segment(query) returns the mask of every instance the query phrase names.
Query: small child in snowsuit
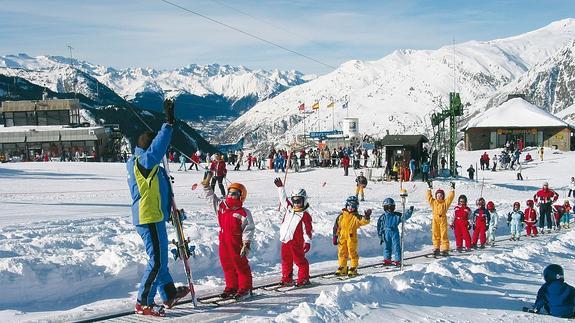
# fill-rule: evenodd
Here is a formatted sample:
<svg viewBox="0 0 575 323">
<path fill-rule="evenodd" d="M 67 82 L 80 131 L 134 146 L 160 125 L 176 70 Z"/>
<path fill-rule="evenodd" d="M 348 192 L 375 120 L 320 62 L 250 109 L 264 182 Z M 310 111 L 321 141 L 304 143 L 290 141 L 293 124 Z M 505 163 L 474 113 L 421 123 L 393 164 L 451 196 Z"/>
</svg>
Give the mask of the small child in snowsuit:
<svg viewBox="0 0 575 323">
<path fill-rule="evenodd" d="M 282 212 L 283 217 L 280 229 L 282 269 L 282 274 L 281 285 L 288 286 L 293 285 L 293 264 L 295 263 L 298 268 L 298 277 L 296 282 L 296 286 L 304 286 L 310 284 L 309 277 L 309 262 L 304 255 L 311 249 L 312 229 L 312 219 L 307 210 L 309 206 L 305 189 L 301 188 L 294 190 L 289 198 L 286 195 L 284 186 L 280 178 L 275 178 L 274 183 L 278 188 L 279 199 L 282 206 L 286 208 L 286 212 Z"/>
<path fill-rule="evenodd" d="M 507 224 L 510 228 L 511 238 L 509 239 L 515 241 L 520 239 L 520 233 L 522 230 L 522 225 L 524 221 L 524 213 L 520 209 L 520 202 L 514 202 L 512 211 L 508 213 L 507 218 Z"/>
<path fill-rule="evenodd" d="M 561 224 L 563 227 L 564 228 L 568 228 L 570 227 L 570 223 L 571 213 L 572 209 L 568 200 L 565 200 L 564 205 L 569 207 L 569 210 L 564 213 L 561 219 Z"/>
<path fill-rule="evenodd" d="M 490 215 L 490 221 L 488 225 L 488 232 L 487 243 L 493 245 L 494 245 L 495 241 L 495 234 L 498 224 L 498 215 L 493 202 L 489 201 L 487 204 L 487 210 L 489 211 Z"/>
<path fill-rule="evenodd" d="M 485 206 L 485 202 L 484 198 L 480 197 L 477 202 L 477 209 L 473 212 L 472 219 L 473 232 L 472 243 L 472 247 L 477 249 L 477 241 L 481 242 L 479 248 L 485 248 L 486 238 L 486 231 L 489 229 L 490 219 L 491 218 L 490 213 Z"/>
<path fill-rule="evenodd" d="M 538 233 L 537 226 L 536 228 L 537 220 L 537 213 L 535 209 L 534 208 L 534 204 L 533 200 L 527 200 L 527 204 L 528 208 L 524 210 L 524 221 L 526 230 L 526 234 L 527 236 L 536 237 Z"/>
<path fill-rule="evenodd" d="M 364 201 L 364 190 L 367 185 L 368 182 L 366 177 L 364 176 L 363 172 L 360 172 L 360 174 L 356 179 L 356 197 L 362 196 L 361 197 L 360 201 Z"/>
<path fill-rule="evenodd" d="M 384 213 L 379 217 L 377 225 L 377 231 L 380 238 L 380 244 L 384 244 L 384 249 L 383 254 L 384 258 L 383 262 L 384 266 L 392 265 L 397 266 L 401 266 L 401 250 L 400 233 L 398 227 L 402 223 L 402 214 L 399 212 L 395 212 L 395 201 L 391 198 L 386 198 L 383 202 Z M 407 221 L 412 215 L 414 207 L 412 205 L 404 214 L 403 221 Z M 393 249 L 393 258 L 391 257 L 392 253 Z"/>
<path fill-rule="evenodd" d="M 447 256 L 449 251 L 448 227 L 447 212 L 455 196 L 455 183 L 451 181 L 451 190 L 446 198 L 444 190 L 440 189 L 436 190 L 434 199 L 431 192 L 432 188 L 432 183 L 430 180 L 428 183 L 429 188 L 426 192 L 426 197 L 431 208 L 433 216 L 432 219 L 432 241 L 434 249 L 434 256 Z"/>
<path fill-rule="evenodd" d="M 357 231 L 359 227 L 369 224 L 372 211 L 371 209 L 367 209 L 362 217 L 358 212 L 359 201 L 356 196 L 351 196 L 347 198 L 345 207 L 337 217 L 333 229 L 333 244 L 338 246 L 338 268 L 335 274 L 339 276 L 343 276 L 347 275 L 353 277 L 357 275 L 357 269 L 359 261 Z M 348 259 L 350 260 L 350 267 L 347 267 Z"/>
<path fill-rule="evenodd" d="M 538 291 L 536 300 L 531 311 L 529 312 L 540 313 L 543 308 L 549 314 L 556 317 L 565 318 L 571 318 L 575 317 L 575 288 L 564 282 L 564 272 L 562 266 L 555 264 L 551 264 L 545 268 L 543 274 L 545 282 Z"/>
<path fill-rule="evenodd" d="M 553 205 L 555 225 L 556 230 L 558 231 L 562 228 L 561 227 L 564 220 L 567 225 L 569 224 L 569 219 L 571 210 L 571 206 L 570 205 L 569 200 L 565 200 L 563 204 L 561 205 Z M 566 222 L 564 218 L 567 218 Z"/>
<path fill-rule="evenodd" d="M 472 214 L 471 209 L 467 205 L 467 199 L 466 195 L 460 195 L 458 199 L 458 205 L 454 209 L 454 218 L 452 223 L 450 226 L 454 231 L 456 243 L 456 247 L 458 252 L 463 252 L 463 241 L 465 241 L 466 247 L 466 251 L 471 251 L 471 240 L 469 232 L 470 226 L 471 228 L 469 221 Z"/>
</svg>

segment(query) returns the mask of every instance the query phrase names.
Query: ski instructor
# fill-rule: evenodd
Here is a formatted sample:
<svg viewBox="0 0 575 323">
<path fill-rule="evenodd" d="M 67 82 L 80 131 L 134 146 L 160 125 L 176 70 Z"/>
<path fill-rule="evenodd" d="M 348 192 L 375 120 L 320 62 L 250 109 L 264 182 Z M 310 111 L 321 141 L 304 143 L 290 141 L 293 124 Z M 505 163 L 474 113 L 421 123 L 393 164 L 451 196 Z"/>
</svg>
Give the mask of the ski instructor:
<svg viewBox="0 0 575 323">
<path fill-rule="evenodd" d="M 159 316 L 165 316 L 164 307 L 170 308 L 180 299 L 189 293 L 189 288 L 185 286 L 175 287 L 174 283 L 168 268 L 168 239 L 166 225 L 166 221 L 170 220 L 170 210 L 172 203 L 173 193 L 170 189 L 168 176 L 164 168 L 159 166 L 167 151 L 170 143 L 175 119 L 174 112 L 174 103 L 170 100 L 164 100 L 164 110 L 167 120 L 158 133 L 147 131 L 140 135 L 133 156 L 127 161 L 128 183 L 132 198 L 132 218 L 137 231 L 144 243 L 149 259 L 146 269 L 141 279 L 135 311 L 137 314 Z M 154 304 L 154 297 L 158 291 L 163 301 L 163 305 Z"/>
</svg>

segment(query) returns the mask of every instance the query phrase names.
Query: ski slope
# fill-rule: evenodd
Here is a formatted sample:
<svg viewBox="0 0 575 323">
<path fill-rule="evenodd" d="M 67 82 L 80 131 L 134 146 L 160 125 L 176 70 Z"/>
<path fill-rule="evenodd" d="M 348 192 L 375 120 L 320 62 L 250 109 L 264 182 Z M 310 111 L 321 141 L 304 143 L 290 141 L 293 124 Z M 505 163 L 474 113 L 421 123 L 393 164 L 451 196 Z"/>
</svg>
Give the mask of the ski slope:
<svg viewBox="0 0 575 323">
<path fill-rule="evenodd" d="M 124 165 L 109 163 L 13 163 L 0 165 L 0 245 L 0 283 L 6 296 L 0 299 L 0 322 L 73 321 L 133 308 L 139 278 L 147 261 L 141 240 L 130 223 L 129 205 L 130 201 Z M 278 295 L 266 291 L 247 303 L 213 309 L 186 309 L 187 316 L 178 315 L 170 318 L 177 321 L 216 320 L 259 322 L 380 321 L 382 317 L 403 321 L 503 322 L 554 321 L 552 317 L 532 315 L 520 312 L 521 307 L 533 302 L 538 288 L 543 282 L 541 272 L 548 263 L 563 264 L 568 282 L 574 283 L 575 233 L 568 231 L 514 243 L 506 242 L 468 256 L 419 261 L 401 271 L 382 273 L 366 269 L 363 275 L 349 281 L 321 280 L 316 287 Z M 515 181 L 515 171 L 478 172 L 479 181 L 456 179 L 456 194 L 467 194 L 470 201 L 477 199 L 483 186 L 483 197 L 495 202 L 500 218 L 498 236 L 508 235 L 504 217 L 515 200 L 524 204 L 546 180 L 564 198 L 575 156 L 573 152 L 553 152 L 547 149 L 544 162 L 531 150 L 535 161 L 523 167 L 524 182 Z M 288 175 L 287 191 L 301 185 L 308 191 L 314 223 L 314 238 L 310 253 L 311 273 L 335 270 L 336 250 L 331 244 L 331 230 L 334 220 L 346 197 L 354 193 L 354 176 L 344 177 L 341 169 L 310 169 Z M 191 261 L 199 294 L 221 290 L 223 278 L 217 255 L 217 221 L 204 200 L 201 190 L 192 190 L 191 185 L 200 182 L 202 171 L 177 172 L 178 164 L 172 164 L 177 203 L 189 213 L 184 229 L 196 246 L 196 256 Z M 256 283 L 275 280 L 280 269 L 278 236 L 281 213 L 277 211 L 277 198 L 272 179 L 278 175 L 272 171 L 228 171 L 229 180 L 243 182 L 249 191 L 246 205 L 252 212 L 257 225 L 250 261 Z M 359 230 L 361 264 L 379 261 L 382 253 L 374 225 L 381 212 L 381 201 L 388 196 L 398 199 L 399 183 L 370 182 L 366 191 L 366 200 L 359 209 L 374 208 L 373 223 Z M 406 224 L 406 254 L 413 255 L 430 251 L 430 211 L 424 198 L 426 183 L 404 183 L 409 193 L 408 204 L 416 206 L 414 216 Z M 456 156 L 464 169 L 477 162 L 483 151 L 469 152 L 462 151 Z M 170 259 L 170 269 L 175 281 L 185 282 L 185 277 L 181 264 Z M 437 180 L 433 187 L 447 189 L 449 180 Z M 372 174 L 378 177 L 382 170 L 374 169 Z"/>
</svg>

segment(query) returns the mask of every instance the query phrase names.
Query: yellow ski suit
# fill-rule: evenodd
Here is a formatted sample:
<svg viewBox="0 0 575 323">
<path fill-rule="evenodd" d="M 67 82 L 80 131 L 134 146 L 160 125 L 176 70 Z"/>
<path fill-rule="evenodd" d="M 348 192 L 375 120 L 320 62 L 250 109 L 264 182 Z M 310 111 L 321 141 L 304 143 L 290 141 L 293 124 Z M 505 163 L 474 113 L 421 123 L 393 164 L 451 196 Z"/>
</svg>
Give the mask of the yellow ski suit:
<svg viewBox="0 0 575 323">
<path fill-rule="evenodd" d="M 347 260 L 350 259 L 351 267 L 358 268 L 359 256 L 357 250 L 358 246 L 357 229 L 362 226 L 369 224 L 370 220 L 365 217 L 362 217 L 357 211 L 353 212 L 350 212 L 344 208 L 336 220 L 333 230 L 334 235 L 338 240 L 338 263 L 339 267 L 347 268 Z"/>
<path fill-rule="evenodd" d="M 432 241 L 434 249 L 441 249 L 441 251 L 449 251 L 448 228 L 447 212 L 455 196 L 455 191 L 452 189 L 444 200 L 440 201 L 432 197 L 431 189 L 426 190 L 426 197 L 431 207 L 433 216 L 432 223 Z"/>
</svg>

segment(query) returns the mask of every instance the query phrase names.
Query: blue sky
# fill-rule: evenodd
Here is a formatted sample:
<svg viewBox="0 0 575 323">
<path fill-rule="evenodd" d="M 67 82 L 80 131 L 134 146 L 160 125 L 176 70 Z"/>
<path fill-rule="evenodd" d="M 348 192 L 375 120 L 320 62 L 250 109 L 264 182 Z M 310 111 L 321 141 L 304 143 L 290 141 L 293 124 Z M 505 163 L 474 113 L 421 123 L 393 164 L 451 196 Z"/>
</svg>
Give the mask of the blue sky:
<svg viewBox="0 0 575 323">
<path fill-rule="evenodd" d="M 379 59 L 396 49 L 435 49 L 445 45 L 472 40 L 488 40 L 510 36 L 540 28 L 554 21 L 575 16 L 575 0 L 533 0 L 435 1 L 428 0 L 410 1 L 269 0 L 169 0 L 182 6 L 246 31 L 316 59 L 328 65 L 335 66 L 352 59 L 369 60 Z M 116 68 L 133 67 L 173 68 L 194 64 L 214 63 L 246 66 L 253 69 L 295 69 L 307 73 L 325 74 L 331 69 L 176 8 L 159 0 L 0 0 L 0 55 L 23 53 L 31 55 L 69 55 L 67 45 L 74 47 L 73 54 L 75 58 Z"/>
</svg>

